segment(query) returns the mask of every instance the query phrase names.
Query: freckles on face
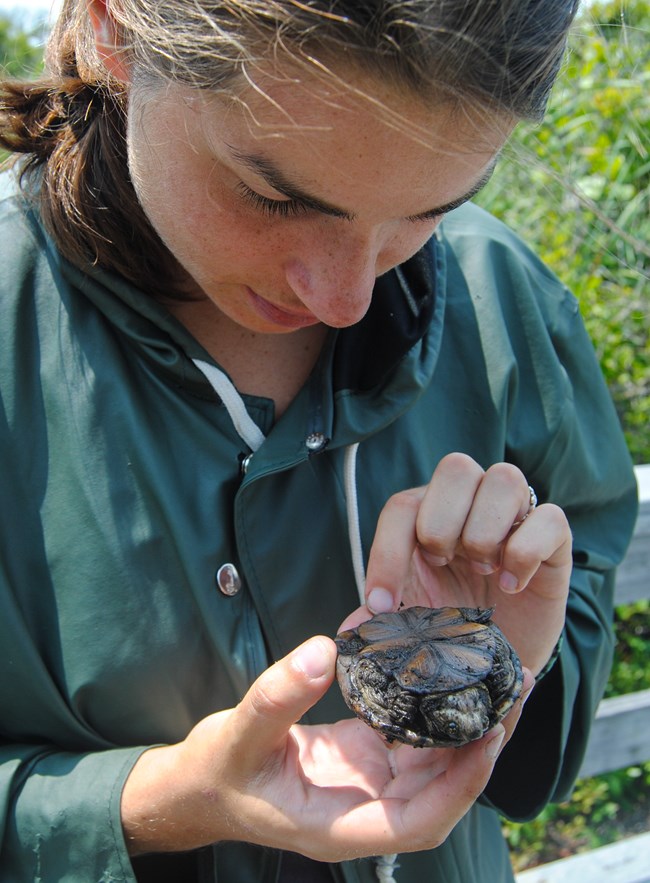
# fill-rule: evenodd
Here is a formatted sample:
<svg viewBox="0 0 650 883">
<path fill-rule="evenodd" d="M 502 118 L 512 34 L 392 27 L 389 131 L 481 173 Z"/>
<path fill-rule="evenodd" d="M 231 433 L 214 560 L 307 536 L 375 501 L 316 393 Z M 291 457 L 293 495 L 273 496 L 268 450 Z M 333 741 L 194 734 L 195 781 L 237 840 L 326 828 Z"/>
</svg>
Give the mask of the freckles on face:
<svg viewBox="0 0 650 883">
<path fill-rule="evenodd" d="M 153 95 L 135 93 L 131 99 L 128 137 L 130 174 L 140 202 L 158 235 L 200 289 L 240 282 L 248 267 L 258 261 L 268 246 L 268 225 L 263 216 L 252 213 L 236 195 L 237 176 L 224 166 L 201 141 L 203 122 L 194 102 L 183 102 L 174 89 Z"/>
<path fill-rule="evenodd" d="M 320 81 L 311 82 L 303 73 L 301 82 L 274 79 L 258 92 L 251 89 L 240 104 L 173 85 L 153 92 L 132 88 L 129 104 L 129 168 L 139 199 L 153 227 L 186 272 L 196 290 L 237 323 L 253 331 L 276 333 L 319 322 L 338 327 L 358 322 L 367 309 L 376 277 L 413 255 L 431 235 L 446 209 L 465 198 L 482 180 L 503 143 L 509 127 L 455 119 L 447 108 L 430 109 L 391 95 L 413 131 L 388 124 L 374 108 L 343 90 L 334 96 Z"/>
</svg>

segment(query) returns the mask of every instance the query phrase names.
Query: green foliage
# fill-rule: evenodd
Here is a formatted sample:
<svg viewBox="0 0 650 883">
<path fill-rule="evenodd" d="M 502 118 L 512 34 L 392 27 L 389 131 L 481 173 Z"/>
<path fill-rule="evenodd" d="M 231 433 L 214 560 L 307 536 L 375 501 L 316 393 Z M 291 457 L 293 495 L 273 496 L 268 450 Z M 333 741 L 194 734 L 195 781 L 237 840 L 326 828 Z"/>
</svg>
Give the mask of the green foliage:
<svg viewBox="0 0 650 883">
<path fill-rule="evenodd" d="M 43 24 L 27 27 L 15 18 L 4 13 L 0 13 L 0 74 L 18 77 L 29 77 L 41 70 L 45 28 Z"/>
<path fill-rule="evenodd" d="M 648 648 L 650 644 L 650 601 L 645 600 L 617 609 L 615 620 L 616 648 L 616 661 L 608 685 L 606 696 L 613 696 L 650 688 L 650 666 L 648 662 Z"/>
<path fill-rule="evenodd" d="M 499 169 L 478 201 L 520 233 L 577 296 L 613 396 L 635 461 L 650 462 L 650 321 L 650 40 L 650 3 L 646 0 L 613 0 L 589 5 L 576 24 L 567 65 L 552 97 L 544 124 L 519 128 Z"/>
</svg>

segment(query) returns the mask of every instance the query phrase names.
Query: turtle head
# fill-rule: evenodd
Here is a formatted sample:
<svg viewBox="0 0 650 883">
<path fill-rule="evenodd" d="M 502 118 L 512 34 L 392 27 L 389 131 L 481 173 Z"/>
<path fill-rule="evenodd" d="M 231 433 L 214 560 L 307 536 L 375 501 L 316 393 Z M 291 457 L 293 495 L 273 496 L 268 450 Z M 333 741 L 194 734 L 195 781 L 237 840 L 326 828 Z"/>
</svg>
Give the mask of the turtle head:
<svg viewBox="0 0 650 883">
<path fill-rule="evenodd" d="M 425 722 L 428 733 L 434 744 L 451 746 L 460 745 L 481 738 L 491 726 L 491 702 L 488 690 L 480 683 L 450 694 L 424 696 L 420 704 L 420 712 Z"/>
</svg>

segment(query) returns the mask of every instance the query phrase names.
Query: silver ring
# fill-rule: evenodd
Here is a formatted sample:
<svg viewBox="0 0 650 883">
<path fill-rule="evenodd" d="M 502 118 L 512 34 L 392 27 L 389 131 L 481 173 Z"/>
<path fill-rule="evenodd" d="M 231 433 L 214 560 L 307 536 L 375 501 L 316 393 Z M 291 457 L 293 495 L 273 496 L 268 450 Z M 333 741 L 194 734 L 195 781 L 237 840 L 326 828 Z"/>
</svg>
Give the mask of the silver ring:
<svg viewBox="0 0 650 883">
<path fill-rule="evenodd" d="M 529 497 L 529 507 L 527 512 L 517 521 L 513 522 L 512 528 L 515 529 L 521 525 L 528 517 L 531 513 L 537 506 L 538 500 L 536 493 L 532 487 L 533 486 L 528 485 Z"/>
</svg>

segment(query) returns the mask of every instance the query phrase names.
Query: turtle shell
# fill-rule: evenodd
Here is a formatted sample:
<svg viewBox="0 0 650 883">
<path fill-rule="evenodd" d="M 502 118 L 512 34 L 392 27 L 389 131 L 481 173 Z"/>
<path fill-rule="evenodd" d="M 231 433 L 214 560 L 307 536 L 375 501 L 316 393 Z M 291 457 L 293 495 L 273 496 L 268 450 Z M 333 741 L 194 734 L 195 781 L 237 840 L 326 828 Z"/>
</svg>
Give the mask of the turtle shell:
<svg viewBox="0 0 650 883">
<path fill-rule="evenodd" d="M 523 676 L 520 660 L 507 639 L 491 619 L 494 609 L 454 607 L 436 608 L 410 607 L 395 613 L 379 614 L 355 628 L 337 634 L 337 678 L 346 703 L 355 714 L 378 731 L 391 743 L 395 740 L 419 747 L 458 747 L 481 737 L 505 716 L 521 693 Z"/>
</svg>

